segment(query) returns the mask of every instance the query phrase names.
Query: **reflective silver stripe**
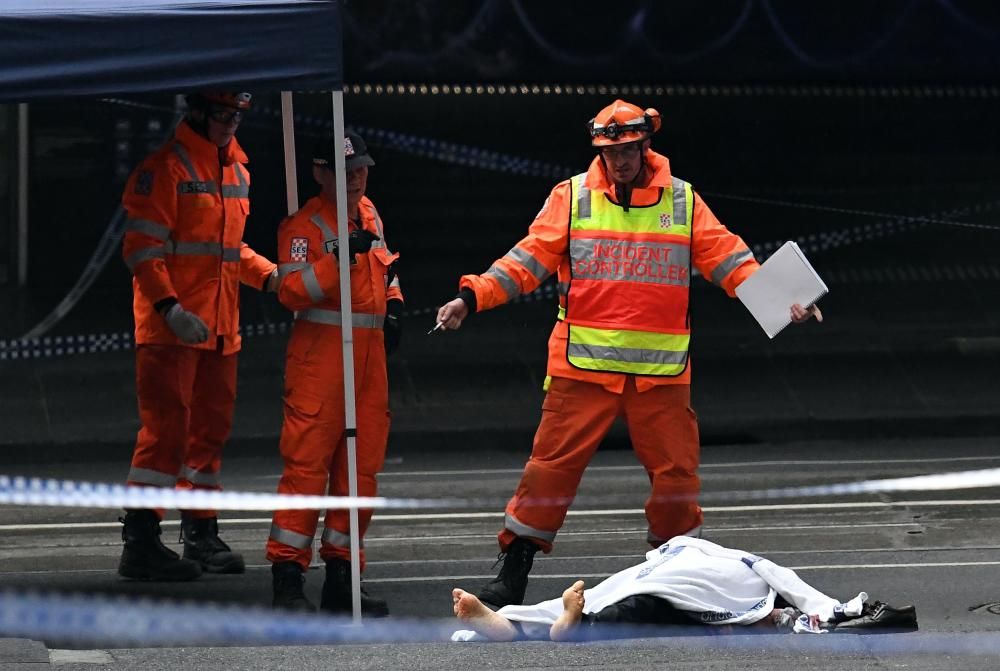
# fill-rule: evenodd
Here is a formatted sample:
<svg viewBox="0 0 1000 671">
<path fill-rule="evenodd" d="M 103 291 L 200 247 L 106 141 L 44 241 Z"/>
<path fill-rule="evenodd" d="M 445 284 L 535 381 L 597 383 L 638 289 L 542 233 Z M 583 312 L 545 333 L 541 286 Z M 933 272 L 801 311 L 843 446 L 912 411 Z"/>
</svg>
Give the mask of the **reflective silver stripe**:
<svg viewBox="0 0 1000 671">
<path fill-rule="evenodd" d="M 176 474 L 169 474 L 149 469 L 133 467 L 129 471 L 127 479 L 128 482 L 146 485 L 162 487 L 175 487 L 177 479 Z"/>
<path fill-rule="evenodd" d="M 323 219 L 318 212 L 310 217 L 310 221 L 315 225 L 320 228 L 325 243 L 337 238 L 336 234 L 334 233 Z"/>
<path fill-rule="evenodd" d="M 505 271 L 494 264 L 484 273 L 483 277 L 493 277 L 498 281 L 505 292 L 508 302 L 520 294 L 519 287 L 515 280 Z"/>
<path fill-rule="evenodd" d="M 217 191 L 217 184 L 213 181 L 186 181 L 177 183 L 177 190 L 178 194 L 215 194 Z"/>
<path fill-rule="evenodd" d="M 687 201 L 687 183 L 677 178 L 672 177 L 673 207 L 672 219 L 675 225 L 687 225 L 688 221 L 687 214 L 688 210 Z"/>
<path fill-rule="evenodd" d="M 551 275 L 551 272 L 539 261 L 532 255 L 524 249 L 515 246 L 505 256 L 517 262 L 524 267 L 541 283 Z"/>
<path fill-rule="evenodd" d="M 173 151 L 177 154 L 179 158 L 184 165 L 192 181 L 196 182 L 200 181 L 199 175 L 195 169 L 185 148 L 180 144 L 175 142 L 172 146 Z"/>
<path fill-rule="evenodd" d="M 392 281 L 390 282 L 389 287 L 392 287 L 399 288 L 400 286 L 399 278 L 398 277 L 394 277 Z"/>
<path fill-rule="evenodd" d="M 222 184 L 222 198 L 249 198 L 249 186 L 232 185 Z"/>
<path fill-rule="evenodd" d="M 336 530 L 328 528 L 324 528 L 321 537 L 322 542 L 330 544 L 339 547 L 350 547 L 350 535 L 342 533 Z M 363 538 L 359 538 L 359 547 L 363 549 L 364 545 Z"/>
<path fill-rule="evenodd" d="M 305 549 L 310 547 L 313 541 L 313 537 L 279 527 L 276 523 L 272 523 L 269 538 L 279 543 L 299 549 Z"/>
<path fill-rule="evenodd" d="M 688 351 L 669 351 L 649 349 L 629 348 L 622 348 L 594 345 L 589 345 L 569 342 L 567 346 L 567 356 L 632 363 L 653 364 L 683 364 L 687 359 Z"/>
<path fill-rule="evenodd" d="M 690 282 L 690 247 L 684 244 L 592 238 L 571 238 L 570 247 L 573 277 L 579 279 L 625 281 L 682 286 L 688 286 Z"/>
<path fill-rule="evenodd" d="M 711 276 L 712 282 L 717 285 L 721 285 L 724 279 L 734 270 L 745 262 L 754 258 L 751 250 L 744 250 L 733 254 L 726 258 L 717 266 L 713 270 Z"/>
<path fill-rule="evenodd" d="M 233 169 L 238 181 L 238 185 L 222 185 L 222 194 L 223 198 L 249 198 L 249 185 L 243 173 L 242 166 L 238 163 L 233 163 Z"/>
<path fill-rule="evenodd" d="M 223 248 L 222 253 L 222 262 L 241 262 L 241 248 Z"/>
<path fill-rule="evenodd" d="M 567 296 L 569 292 L 570 288 L 570 283 L 566 282 L 558 282 L 557 285 L 557 291 L 559 295 L 563 296 Z"/>
<path fill-rule="evenodd" d="M 216 486 L 220 484 L 220 473 L 204 473 L 183 464 L 177 477 L 183 478 L 194 484 Z"/>
<path fill-rule="evenodd" d="M 591 217 L 591 197 L 590 190 L 584 186 L 585 175 L 578 175 L 577 219 L 587 219 Z"/>
<path fill-rule="evenodd" d="M 296 319 L 336 326 L 341 326 L 342 318 L 340 311 L 331 310 L 320 308 L 312 308 L 296 312 Z M 354 328 L 366 328 L 379 329 L 383 327 L 385 317 L 381 314 L 364 313 L 354 312 L 352 316 L 352 324 Z"/>
<path fill-rule="evenodd" d="M 316 277 L 315 270 L 312 264 L 309 264 L 300 274 L 304 286 L 307 292 L 314 303 L 322 302 L 326 297 Z"/>
<path fill-rule="evenodd" d="M 279 278 L 282 278 L 293 272 L 301 270 L 311 264 L 304 262 L 295 262 L 291 263 L 286 263 L 278 265 L 278 270 Z"/>
<path fill-rule="evenodd" d="M 215 242 L 193 242 L 168 240 L 164 246 L 166 254 L 183 255 L 197 255 L 222 256 L 223 251 L 222 244 Z"/>
<path fill-rule="evenodd" d="M 129 269 L 133 271 L 138 264 L 146 260 L 153 258 L 164 258 L 165 253 L 162 245 L 142 248 L 134 252 L 124 260 Z"/>
<path fill-rule="evenodd" d="M 170 234 L 170 229 L 164 225 L 154 221 L 143 219 L 129 219 L 127 223 L 127 229 L 136 232 L 164 241 L 168 239 Z"/>
<path fill-rule="evenodd" d="M 526 536 L 537 538 L 550 543 L 554 541 L 556 535 L 556 531 L 546 531 L 533 528 L 522 523 L 509 513 L 505 515 L 504 527 L 522 538 Z"/>
</svg>

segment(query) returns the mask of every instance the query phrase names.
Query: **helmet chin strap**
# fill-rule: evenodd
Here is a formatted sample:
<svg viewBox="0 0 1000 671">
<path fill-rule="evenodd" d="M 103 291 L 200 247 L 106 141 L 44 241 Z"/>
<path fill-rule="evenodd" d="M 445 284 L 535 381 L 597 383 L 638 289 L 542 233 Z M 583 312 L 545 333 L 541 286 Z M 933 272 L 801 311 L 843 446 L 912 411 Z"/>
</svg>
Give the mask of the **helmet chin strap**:
<svg viewBox="0 0 1000 671">
<path fill-rule="evenodd" d="M 628 212 L 631 204 L 631 197 L 634 186 L 644 177 L 646 170 L 645 152 L 643 152 L 639 170 L 631 182 L 625 183 L 615 182 L 614 185 L 616 199 L 626 213 Z M 605 171 L 607 174 L 607 166 L 602 155 L 601 158 L 604 163 Z"/>
</svg>

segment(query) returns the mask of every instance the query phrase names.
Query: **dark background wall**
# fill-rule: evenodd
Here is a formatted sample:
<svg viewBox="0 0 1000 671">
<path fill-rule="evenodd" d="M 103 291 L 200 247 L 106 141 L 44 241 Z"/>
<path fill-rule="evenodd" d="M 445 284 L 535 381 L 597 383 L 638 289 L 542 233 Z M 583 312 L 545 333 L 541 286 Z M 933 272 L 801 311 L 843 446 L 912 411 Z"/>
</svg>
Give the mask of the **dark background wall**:
<svg viewBox="0 0 1000 671">
<path fill-rule="evenodd" d="M 409 311 L 404 351 L 391 361 L 396 428 L 444 426 L 457 415 L 470 423 L 531 427 L 544 368 L 545 342 L 555 309 L 551 294 L 475 318 L 460 335 L 425 337 L 435 307 L 454 295 L 460 274 L 482 272 L 522 236 L 554 183 L 586 168 L 592 157 L 584 123 L 617 96 L 661 111 L 665 123 L 653 146 L 670 157 L 675 174 L 693 183 L 722 221 L 765 256 L 782 240 L 797 239 L 831 287 L 824 326 L 792 329 L 769 342 L 738 304 L 701 282 L 694 287 L 696 393 L 704 427 L 763 426 L 773 419 L 846 418 L 951 418 L 941 426 L 972 426 L 968 419 L 996 418 L 1000 271 L 994 251 L 1000 238 L 1000 12 L 996 4 L 951 0 L 815 3 L 782 1 L 563 3 L 488 0 L 468 3 L 384 1 L 346 3 L 346 122 L 365 133 L 377 163 L 371 172 L 368 191 L 384 218 L 389 244 L 402 253 L 401 274 Z M 142 98 L 69 100 L 31 105 L 31 230 L 28 289 L 0 287 L 0 339 L 18 336 L 46 315 L 79 277 L 115 211 L 127 172 L 166 135 L 174 117 L 174 91 Z M 277 225 L 286 212 L 278 94 L 256 92 L 255 107 L 238 134 L 252 159 L 252 209 L 245 241 L 273 258 Z M 11 390 L 45 384 L 41 396 L 102 376 L 115 380 L 109 395 L 91 394 L 95 414 L 118 406 L 107 427 L 133 423 L 130 361 L 95 356 L 95 371 L 79 357 L 8 370 Z M 129 273 L 116 255 L 52 335 L 122 333 L 131 330 Z M 279 414 L 282 336 L 248 343 L 243 357 L 241 425 L 276 433 Z M 301 201 L 316 192 L 308 177 L 309 147 L 330 125 L 330 95 L 301 92 L 295 96 Z M 247 291 L 242 318 L 247 325 L 283 324 L 291 318 L 272 298 Z M 48 435 L 81 435 L 79 421 Z M 70 418 L 81 400 L 64 401 Z"/>
</svg>

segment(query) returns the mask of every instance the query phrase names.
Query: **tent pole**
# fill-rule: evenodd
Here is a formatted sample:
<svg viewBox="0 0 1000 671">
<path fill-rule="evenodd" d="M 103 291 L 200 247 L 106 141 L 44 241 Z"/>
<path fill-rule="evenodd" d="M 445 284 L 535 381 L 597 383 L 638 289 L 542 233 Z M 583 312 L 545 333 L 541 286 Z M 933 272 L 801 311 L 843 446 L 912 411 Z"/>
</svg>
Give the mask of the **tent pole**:
<svg viewBox="0 0 1000 671">
<path fill-rule="evenodd" d="M 296 158 L 294 135 L 294 121 L 292 95 L 292 91 L 281 91 L 282 124 L 284 145 L 284 160 L 285 170 L 287 211 L 289 215 L 294 214 L 299 208 L 297 185 Z"/>
<path fill-rule="evenodd" d="M 17 169 L 18 173 L 17 184 L 17 286 L 24 288 L 27 284 L 28 258 L 28 229 L 29 157 L 29 120 L 27 103 L 21 103 L 16 106 L 18 111 L 17 122 L 18 135 L 17 146 Z"/>
<path fill-rule="evenodd" d="M 340 308 L 342 329 L 345 411 L 345 428 L 349 485 L 349 496 L 354 497 L 358 496 L 356 441 L 356 418 L 353 331 L 353 312 L 352 307 L 348 244 L 349 235 L 348 226 L 345 157 L 343 151 L 334 151 L 336 184 L 337 235 L 340 242 L 340 251 L 338 260 L 340 284 Z M 361 621 L 360 592 L 360 541 L 358 507 L 352 506 L 349 510 L 352 602 L 353 622 L 358 625 Z M 345 134 L 343 99 L 343 90 L 334 90 L 332 94 L 333 106 L 334 138 L 339 138 L 342 147 Z"/>
</svg>

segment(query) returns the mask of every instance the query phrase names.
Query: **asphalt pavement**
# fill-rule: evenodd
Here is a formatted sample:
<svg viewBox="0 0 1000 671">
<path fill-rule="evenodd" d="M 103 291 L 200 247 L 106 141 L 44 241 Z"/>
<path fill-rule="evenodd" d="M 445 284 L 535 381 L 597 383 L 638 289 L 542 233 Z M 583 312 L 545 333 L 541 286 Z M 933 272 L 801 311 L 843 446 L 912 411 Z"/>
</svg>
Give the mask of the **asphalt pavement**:
<svg viewBox="0 0 1000 671">
<path fill-rule="evenodd" d="M 574 644 L 523 642 L 508 644 L 458 644 L 444 640 L 453 625 L 449 590 L 457 585 L 474 590 L 494 574 L 495 534 L 528 449 L 448 449 L 433 445 L 391 454 L 379 486 L 385 496 L 475 500 L 474 506 L 377 513 L 365 543 L 370 561 L 364 582 L 371 593 L 389 599 L 392 617 L 357 628 L 320 618 L 321 637 L 290 646 L 277 629 L 266 629 L 257 643 L 212 642 L 147 645 L 76 637 L 67 629 L 101 619 L 71 619 L 57 607 L 45 616 L 21 612 L 22 620 L 42 624 L 46 635 L 21 635 L 0 645 L 0 662 L 58 666 L 67 669 L 245 668 L 458 669 L 501 668 L 659 668 L 668 664 L 690 669 L 775 668 L 993 668 L 1000 662 L 1000 591 L 995 588 L 1000 561 L 1000 488 L 808 497 L 779 495 L 781 488 L 998 468 L 995 437 L 707 445 L 702 456 L 706 539 L 747 550 L 792 568 L 822 591 L 845 600 L 864 590 L 883 602 L 917 605 L 920 632 L 863 636 L 703 636 L 701 631 L 664 631 L 658 637 Z M 6 542 L 0 552 L 0 574 L 8 594 L 77 595 L 76 608 L 83 597 L 114 598 L 124 619 L 137 602 L 147 614 L 156 602 L 234 608 L 232 617 L 268 612 L 270 573 L 262 554 L 270 517 L 265 513 L 222 513 L 223 537 L 248 560 L 245 576 L 205 576 L 197 582 L 174 584 L 140 583 L 120 579 L 114 571 L 121 548 L 116 510 L 6 507 L 0 508 L 0 523 Z M 591 584 L 640 560 L 646 549 L 643 504 L 649 482 L 630 450 L 607 446 L 597 453 L 552 554 L 537 557 L 526 599 L 530 602 L 556 596 L 578 577 Z M 229 490 L 273 492 L 280 466 L 276 458 L 237 455 L 226 465 Z M 86 459 L 41 465 L 9 463 L 8 470 L 58 478 L 101 479 L 112 464 Z M 323 571 L 308 572 L 306 593 L 317 600 Z M 164 525 L 164 542 L 175 543 L 176 515 L 171 513 Z M 132 638 L 154 631 L 137 625 Z"/>
</svg>

